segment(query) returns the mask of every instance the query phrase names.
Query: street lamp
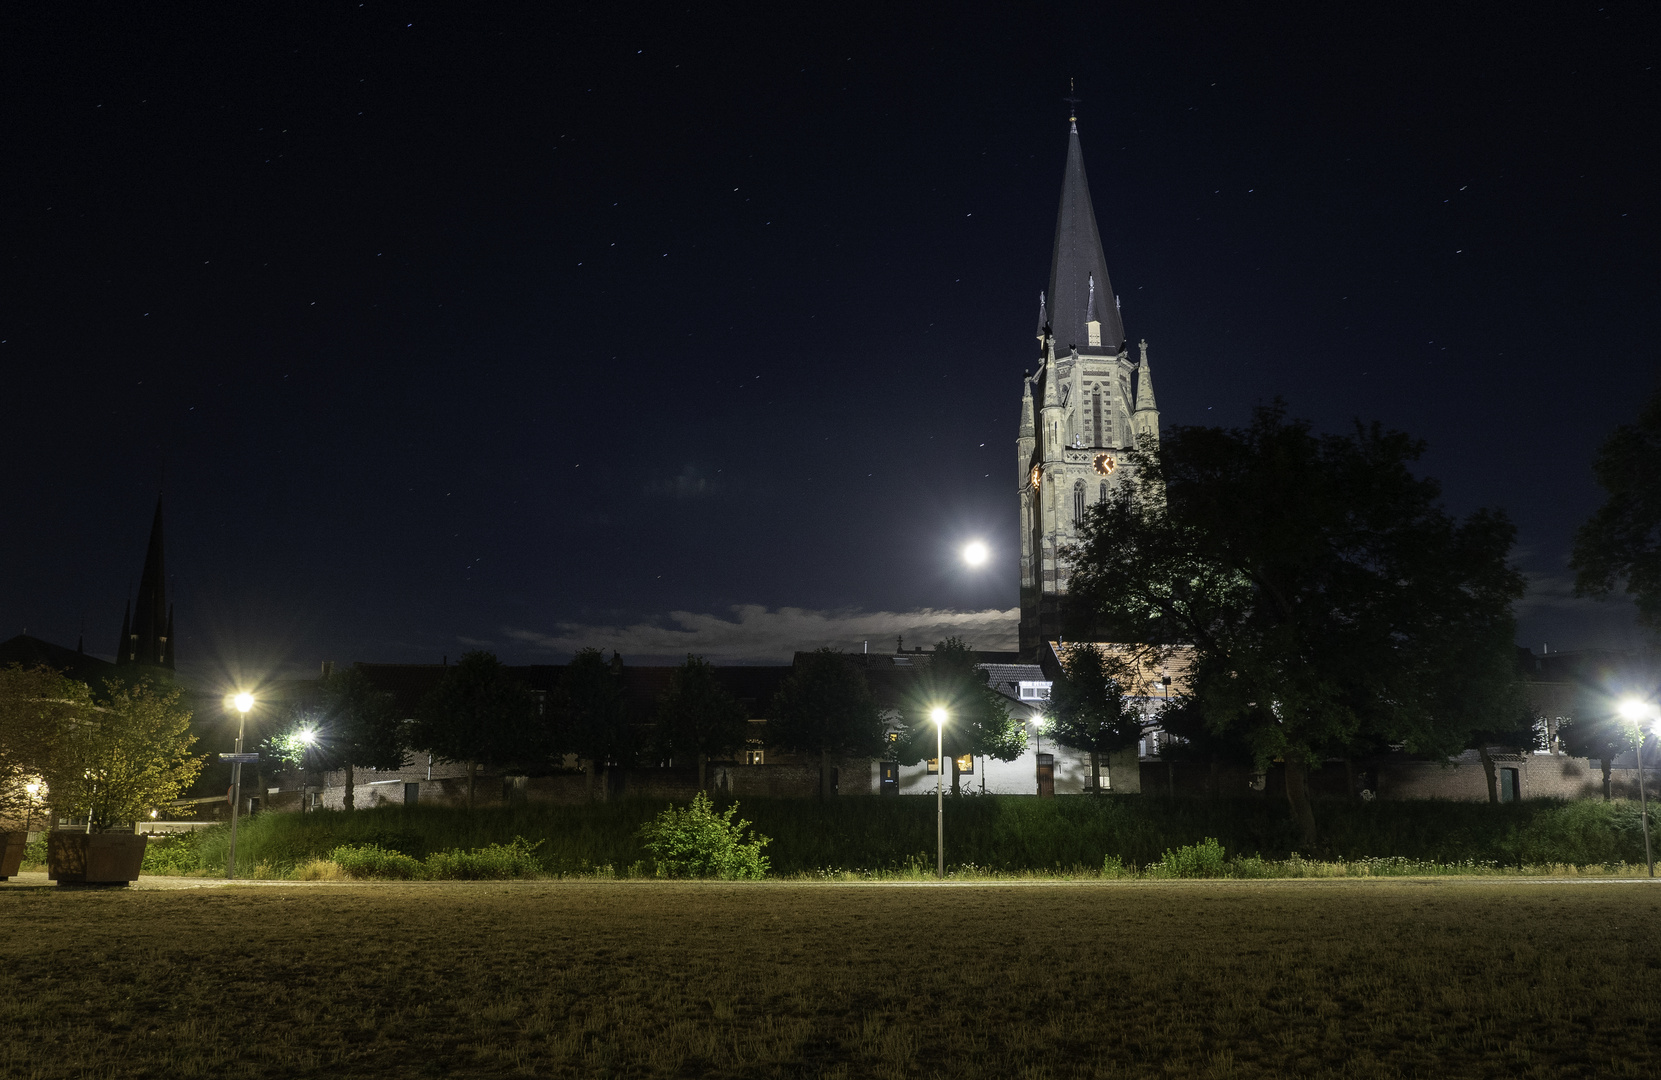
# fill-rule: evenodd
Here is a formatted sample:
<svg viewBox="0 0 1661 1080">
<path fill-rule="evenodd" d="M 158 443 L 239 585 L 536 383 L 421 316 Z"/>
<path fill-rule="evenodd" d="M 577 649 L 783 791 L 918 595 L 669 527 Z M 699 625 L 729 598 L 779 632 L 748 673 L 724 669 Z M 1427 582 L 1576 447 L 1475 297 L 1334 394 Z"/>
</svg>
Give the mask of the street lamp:
<svg viewBox="0 0 1661 1080">
<path fill-rule="evenodd" d="M 947 718 L 947 711 L 942 707 L 934 707 L 931 712 L 931 718 L 937 727 L 937 877 L 944 879 L 944 867 L 943 842 L 944 835 L 943 822 L 943 776 L 945 769 L 943 754 L 943 726 Z"/>
<path fill-rule="evenodd" d="M 1645 842 L 1648 876 L 1655 878 L 1655 867 L 1651 844 L 1647 807 L 1647 796 L 1642 758 L 1642 750 L 1647 732 L 1642 722 L 1646 720 L 1654 721 L 1659 710 L 1655 706 L 1637 699 L 1627 699 L 1619 705 L 1619 714 L 1633 726 L 1635 733 L 1635 751 L 1641 802 L 1641 817 Z"/>
<path fill-rule="evenodd" d="M 32 782 L 25 785 L 25 790 L 28 796 L 27 805 L 25 832 L 26 837 L 32 822 L 32 809 L 33 803 L 40 790 L 41 786 L 40 782 Z"/>
<path fill-rule="evenodd" d="M 240 799 L 240 776 L 242 764 L 241 759 L 246 719 L 254 704 L 254 697 L 248 692 L 239 692 L 232 698 L 232 702 L 239 714 L 239 724 L 235 747 L 231 796 L 231 828 L 227 872 L 227 880 L 234 879 L 238 811 Z"/>
<path fill-rule="evenodd" d="M 300 807 L 302 814 L 306 812 L 306 803 L 308 798 L 307 779 L 312 759 L 311 752 L 317 741 L 317 732 L 311 728 L 303 728 L 297 734 L 297 738 L 304 748 L 301 752 L 301 760 L 300 764 L 301 778 Z"/>
</svg>

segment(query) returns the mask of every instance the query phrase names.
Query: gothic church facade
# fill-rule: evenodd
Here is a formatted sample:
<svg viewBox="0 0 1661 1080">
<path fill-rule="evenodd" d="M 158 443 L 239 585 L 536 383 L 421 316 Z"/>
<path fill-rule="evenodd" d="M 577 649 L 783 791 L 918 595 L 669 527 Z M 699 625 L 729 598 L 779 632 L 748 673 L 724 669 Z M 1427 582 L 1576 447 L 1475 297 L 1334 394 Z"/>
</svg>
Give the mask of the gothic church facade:
<svg viewBox="0 0 1661 1080">
<path fill-rule="evenodd" d="M 1110 281 L 1087 182 L 1075 115 L 1071 124 L 1048 289 L 1040 295 L 1037 335 L 1040 368 L 1024 378 L 1018 439 L 1018 472 L 1021 536 L 1021 594 L 1020 649 L 1023 656 L 1035 657 L 1043 642 L 1058 639 L 1068 574 L 1063 550 L 1078 539 L 1088 505 L 1106 499 L 1130 474 L 1125 454 L 1142 436 L 1158 439 L 1158 422 L 1146 341 L 1142 341 L 1134 361 L 1129 354 L 1118 300 Z"/>
</svg>

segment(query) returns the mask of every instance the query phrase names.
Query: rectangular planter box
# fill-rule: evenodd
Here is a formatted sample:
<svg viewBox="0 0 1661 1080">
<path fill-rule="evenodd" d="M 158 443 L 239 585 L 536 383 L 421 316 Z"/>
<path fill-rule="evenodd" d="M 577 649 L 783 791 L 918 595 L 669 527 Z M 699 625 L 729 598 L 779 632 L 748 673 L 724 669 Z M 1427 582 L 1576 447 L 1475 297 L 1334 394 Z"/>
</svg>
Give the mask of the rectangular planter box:
<svg viewBox="0 0 1661 1080">
<path fill-rule="evenodd" d="M 25 850 L 27 835 L 24 831 L 0 832 L 0 880 L 5 880 L 18 874 Z"/>
<path fill-rule="evenodd" d="M 130 833 L 87 833 L 55 831 L 49 834 L 48 853 L 49 877 L 61 884 L 127 884 L 140 876 L 147 841 L 146 837 Z"/>
</svg>

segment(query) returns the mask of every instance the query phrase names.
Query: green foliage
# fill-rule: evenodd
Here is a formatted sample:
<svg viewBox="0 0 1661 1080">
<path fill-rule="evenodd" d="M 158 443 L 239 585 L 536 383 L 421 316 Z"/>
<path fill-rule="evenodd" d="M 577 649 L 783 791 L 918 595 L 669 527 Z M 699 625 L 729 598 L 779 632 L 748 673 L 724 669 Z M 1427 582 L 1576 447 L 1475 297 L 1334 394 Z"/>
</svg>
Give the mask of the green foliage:
<svg viewBox="0 0 1661 1080">
<path fill-rule="evenodd" d="M 203 869 L 201 858 L 202 832 L 186 832 L 150 839 L 147 845 L 142 866 L 143 874 L 175 876 L 189 875 Z"/>
<path fill-rule="evenodd" d="M 1617 427 L 1601 447 L 1593 465 L 1594 474 L 1607 495 L 1606 502 L 1577 530 L 1571 562 L 1576 572 L 1576 594 L 1605 598 L 1621 583 L 1636 602 L 1641 623 L 1661 631 L 1661 390 L 1645 402 L 1635 423 Z"/>
<path fill-rule="evenodd" d="M 376 688 L 360 670 L 352 668 L 322 678 L 313 699 L 296 704 L 281 727 L 266 740 L 264 751 L 289 764 L 321 769 L 341 769 L 349 766 L 390 770 L 401 768 L 408 762 L 404 730 L 390 695 Z"/>
<path fill-rule="evenodd" d="M 544 761 L 554 753 L 551 726 L 542 721 L 530 691 L 492 654 L 483 651 L 465 653 L 458 663 L 421 702 L 410 737 L 411 743 L 445 761 L 469 763 L 471 776 L 478 765 Z"/>
<path fill-rule="evenodd" d="M 599 649 L 580 650 L 566 669 L 559 697 L 562 724 L 558 739 L 561 748 L 574 752 L 582 759 L 603 766 L 632 764 L 637 750 L 635 732 L 629 717 L 624 689 L 624 667 L 616 652 L 608 663 Z"/>
<path fill-rule="evenodd" d="M 536 852 L 545 842 L 528 843 L 523 837 L 517 836 L 507 844 L 490 844 L 478 849 L 435 852 L 425 860 L 425 874 L 428 878 L 443 880 L 473 880 L 528 878 L 542 872 L 543 868 Z"/>
<path fill-rule="evenodd" d="M 902 705 L 903 727 L 894 746 L 897 760 L 904 765 L 935 757 L 937 736 L 931 713 L 937 706 L 946 709 L 947 719 L 938 736 L 948 759 L 966 755 L 986 756 L 1005 761 L 1013 760 L 1026 750 L 1026 725 L 1010 716 L 1005 698 L 989 685 L 985 671 L 978 667 L 974 651 L 966 642 L 954 637 L 938 643 L 919 675 L 911 698 Z M 954 795 L 958 788 L 958 775 L 954 769 L 952 776 Z"/>
<path fill-rule="evenodd" d="M 54 813 L 65 816 L 90 815 L 95 830 L 137 820 L 151 809 L 178 797 L 201 770 L 204 759 L 191 755 L 190 713 L 180 706 L 181 690 L 158 686 L 146 679 L 132 685 L 107 680 L 102 701 L 86 705 L 83 700 L 60 717 L 43 773 Z"/>
<path fill-rule="evenodd" d="M 783 749 L 820 755 L 821 770 L 821 798 L 826 794 L 824 773 L 826 756 L 876 757 L 886 748 L 886 725 L 863 673 L 839 650 L 823 648 L 799 657 L 792 673 L 781 686 L 775 698 L 767 728 L 767 741 Z"/>
<path fill-rule="evenodd" d="M 1259 763 L 1283 757 L 1293 782 L 1325 756 L 1342 756 L 1358 747 L 1388 743 L 1438 757 L 1465 748 L 1473 731 L 1507 726 L 1520 711 L 1510 604 L 1523 594 L 1523 577 L 1506 562 L 1515 531 L 1502 513 L 1479 510 L 1461 522 L 1441 509 L 1437 484 L 1412 472 L 1424 445 L 1374 424 L 1345 435 L 1318 435 L 1278 404 L 1257 411 L 1246 430 L 1183 427 L 1133 453 L 1136 475 L 1113 500 L 1090 511 L 1081 544 L 1072 552 L 1071 619 L 1111 630 L 1121 640 L 1190 646 L 1192 702 L 1212 732 L 1233 734 Z M 1314 839 L 1314 821 L 1300 781 L 1290 786 L 1305 844 Z"/>
<path fill-rule="evenodd" d="M 672 671 L 668 687 L 659 703 L 658 739 L 661 752 L 666 756 L 698 759 L 700 788 L 704 780 L 704 765 L 708 757 L 733 752 L 745 744 L 749 734 L 748 718 L 743 708 L 717 679 L 714 667 L 702 658 L 689 654 L 685 662 Z"/>
<path fill-rule="evenodd" d="M 87 717 L 93 708 L 88 687 L 44 665 L 29 669 L 14 664 L 0 669 L 0 822 L 14 817 L 20 827 L 32 813 L 40 815 L 45 813 L 42 793 L 29 794 L 27 785 L 39 782 L 47 769 L 56 741 L 73 722 Z"/>
<path fill-rule="evenodd" d="M 716 812 L 705 793 L 699 792 L 685 809 L 669 808 L 640 830 L 640 838 L 651 857 L 657 876 L 749 880 L 765 877 L 770 860 L 760 852 L 770 841 L 759 834 L 753 841 L 746 842 L 744 833 L 751 823 L 743 820 L 733 821 L 738 806 L 734 803 L 723 812 Z"/>
<path fill-rule="evenodd" d="M 22 862 L 22 868 L 28 870 L 43 869 L 47 866 L 49 855 L 49 833 L 43 831 L 32 841 L 27 844 Z"/>
<path fill-rule="evenodd" d="M 1146 697 L 1149 688 L 1140 685 L 1134 659 L 1105 649 L 1076 645 L 1064 647 L 1062 658 L 1062 678 L 1055 682 L 1051 697 L 1052 735 L 1058 743 L 1091 753 L 1092 789 L 1099 791 L 1101 756 L 1136 744 L 1144 732 L 1143 710 L 1136 697 Z"/>
<path fill-rule="evenodd" d="M 1215 838 L 1207 837 L 1197 844 L 1165 850 L 1157 867 L 1155 876 L 1173 878 L 1211 878 L 1224 876 L 1227 861 L 1225 851 Z"/>
<path fill-rule="evenodd" d="M 421 862 L 405 854 L 373 845 L 356 844 L 338 846 L 327 856 L 348 875 L 355 878 L 375 878 L 401 880 L 414 880 L 424 876 Z"/>
</svg>

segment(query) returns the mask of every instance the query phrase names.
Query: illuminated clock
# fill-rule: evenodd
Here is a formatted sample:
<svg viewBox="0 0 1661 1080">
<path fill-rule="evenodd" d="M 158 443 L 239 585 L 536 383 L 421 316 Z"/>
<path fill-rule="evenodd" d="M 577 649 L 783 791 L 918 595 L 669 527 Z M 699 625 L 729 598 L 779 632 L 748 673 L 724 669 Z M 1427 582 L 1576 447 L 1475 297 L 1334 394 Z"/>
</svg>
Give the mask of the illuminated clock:
<svg viewBox="0 0 1661 1080">
<path fill-rule="evenodd" d="M 1109 474 L 1117 468 L 1117 461 L 1109 454 L 1103 453 L 1095 456 L 1094 461 L 1094 467 L 1097 472 L 1105 476 Z"/>
<path fill-rule="evenodd" d="M 1031 485 L 1035 491 L 1040 487 L 1041 477 L 1041 467 L 1036 465 L 1032 468 L 1030 476 Z"/>
</svg>

